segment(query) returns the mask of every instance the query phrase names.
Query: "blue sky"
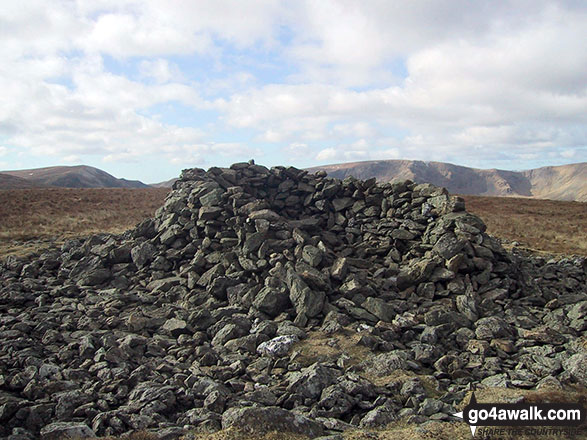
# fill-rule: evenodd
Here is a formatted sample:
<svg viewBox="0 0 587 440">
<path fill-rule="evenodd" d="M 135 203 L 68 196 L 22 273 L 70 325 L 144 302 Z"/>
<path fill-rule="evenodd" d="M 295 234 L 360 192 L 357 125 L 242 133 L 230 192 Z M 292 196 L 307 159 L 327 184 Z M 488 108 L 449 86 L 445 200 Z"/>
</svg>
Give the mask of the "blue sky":
<svg viewBox="0 0 587 440">
<path fill-rule="evenodd" d="M 0 170 L 83 164 L 95 166 L 119 177 L 157 182 L 177 176 L 182 168 L 220 166 L 254 158 L 259 164 L 305 166 L 352 161 L 386 159 L 438 160 L 482 168 L 522 169 L 587 161 L 587 52 L 584 48 L 587 25 L 587 6 L 584 1 L 396 0 L 347 1 L 341 0 L 302 1 L 240 0 L 190 1 L 170 0 L 36 1 L 0 3 Z"/>
</svg>

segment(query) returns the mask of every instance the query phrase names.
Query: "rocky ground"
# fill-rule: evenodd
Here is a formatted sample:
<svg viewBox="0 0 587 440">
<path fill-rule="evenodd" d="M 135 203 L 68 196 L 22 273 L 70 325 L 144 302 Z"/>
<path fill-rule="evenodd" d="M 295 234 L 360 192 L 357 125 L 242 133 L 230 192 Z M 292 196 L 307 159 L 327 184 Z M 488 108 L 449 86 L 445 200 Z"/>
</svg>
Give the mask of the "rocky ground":
<svg viewBox="0 0 587 440">
<path fill-rule="evenodd" d="M 485 232 L 483 221 L 465 211 L 463 201 L 434 186 L 409 182 L 385 184 L 348 178 L 342 181 L 292 168 L 271 168 L 244 163 L 227 168 L 186 169 L 155 216 L 122 235 L 97 235 L 84 240 L 70 240 L 60 248 L 24 258 L 8 257 L 0 266 L 0 437 L 15 440 L 116 435 L 147 428 L 163 438 L 230 427 L 252 432 L 283 431 L 318 437 L 356 428 L 375 428 L 399 419 L 425 426 L 432 421 L 454 422 L 455 407 L 472 387 L 504 387 L 524 389 L 587 387 L 587 264 L 584 258 L 543 259 L 511 254 Z"/>
</svg>

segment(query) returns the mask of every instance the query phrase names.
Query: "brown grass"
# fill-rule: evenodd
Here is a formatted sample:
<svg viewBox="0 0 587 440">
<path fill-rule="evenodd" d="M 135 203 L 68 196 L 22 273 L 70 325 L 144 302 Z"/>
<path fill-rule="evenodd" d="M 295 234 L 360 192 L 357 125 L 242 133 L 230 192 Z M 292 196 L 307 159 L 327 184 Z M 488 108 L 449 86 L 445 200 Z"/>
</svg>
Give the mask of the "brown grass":
<svg viewBox="0 0 587 440">
<path fill-rule="evenodd" d="M 293 348 L 300 353 L 294 360 L 304 367 L 308 366 L 316 362 L 336 362 L 343 353 L 349 356 L 349 365 L 353 366 L 358 364 L 365 360 L 368 355 L 373 352 L 368 347 L 357 344 L 361 336 L 360 334 L 346 328 L 341 331 L 331 335 L 326 334 L 320 331 L 312 331 L 308 333 L 308 338 L 297 343 Z"/>
<path fill-rule="evenodd" d="M 161 206 L 169 190 L 157 188 L 139 189 L 75 189 L 53 188 L 35 188 L 37 189 L 0 190 L 0 255 L 19 254 L 29 252 L 50 242 L 77 236 L 84 236 L 99 232 L 119 233 L 131 228 L 142 220 L 153 215 L 156 209 Z"/>
<path fill-rule="evenodd" d="M 568 254 L 587 255 L 587 202 L 569 202 L 522 198 L 485 197 L 481 196 L 463 196 L 466 201 L 467 210 L 481 217 L 488 227 L 488 233 L 505 240 L 518 242 L 522 246 L 531 250 L 559 254 Z"/>
</svg>

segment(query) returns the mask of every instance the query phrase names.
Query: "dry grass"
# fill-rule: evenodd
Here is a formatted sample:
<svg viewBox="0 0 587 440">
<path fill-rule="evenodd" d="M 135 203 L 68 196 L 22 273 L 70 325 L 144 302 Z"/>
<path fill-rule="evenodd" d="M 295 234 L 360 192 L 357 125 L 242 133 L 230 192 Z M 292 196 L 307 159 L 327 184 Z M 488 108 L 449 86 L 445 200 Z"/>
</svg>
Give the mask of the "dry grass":
<svg viewBox="0 0 587 440">
<path fill-rule="evenodd" d="M 523 247 L 536 251 L 567 255 L 574 254 L 587 256 L 587 203 L 581 202 L 569 202 L 522 198 L 513 198 L 470 196 L 463 196 L 466 201 L 467 210 L 481 217 L 488 227 L 488 233 L 505 240 L 519 242 Z"/>
<path fill-rule="evenodd" d="M 0 255 L 19 254 L 26 253 L 45 246 L 50 242 L 77 236 L 84 236 L 99 232 L 119 233 L 131 228 L 142 220 L 153 215 L 156 209 L 161 206 L 169 190 L 157 188 L 139 189 L 89 189 L 39 188 L 33 189 L 5 190 L 0 191 Z"/>
<path fill-rule="evenodd" d="M 316 362 L 336 362 L 342 354 L 349 356 L 349 365 L 353 366 L 358 364 L 365 360 L 372 351 L 367 346 L 358 345 L 361 334 L 348 329 L 343 330 L 331 335 L 326 334 L 320 331 L 312 331 L 308 333 L 308 338 L 297 343 L 294 348 L 299 354 L 294 360 L 304 367 L 308 366 Z"/>
<path fill-rule="evenodd" d="M 146 431 L 139 431 L 126 435 L 118 437 L 111 436 L 107 437 L 102 437 L 99 439 L 106 440 L 158 440 L 158 436 L 154 433 Z"/>
<path fill-rule="evenodd" d="M 253 434 L 241 431 L 231 428 L 214 433 L 197 433 L 185 437 L 185 439 L 196 440 L 304 440 L 308 438 L 307 436 L 284 432 L 271 432 L 264 434 Z"/>
</svg>

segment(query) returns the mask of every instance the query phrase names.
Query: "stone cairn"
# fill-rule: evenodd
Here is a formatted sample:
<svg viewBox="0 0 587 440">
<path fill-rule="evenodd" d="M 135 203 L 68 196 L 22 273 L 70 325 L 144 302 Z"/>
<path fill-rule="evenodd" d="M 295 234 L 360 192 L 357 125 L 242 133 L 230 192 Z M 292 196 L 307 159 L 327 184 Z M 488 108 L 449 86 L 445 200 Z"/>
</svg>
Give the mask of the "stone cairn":
<svg viewBox="0 0 587 440">
<path fill-rule="evenodd" d="M 472 387 L 559 388 L 572 384 L 587 385 L 586 316 L 587 309 L 586 264 L 583 258 L 543 259 L 518 256 L 505 252 L 497 240 L 487 235 L 483 221 L 465 211 L 463 200 L 429 184 L 387 183 L 349 178 L 341 181 L 290 167 L 267 168 L 250 162 L 219 168 L 185 170 L 157 214 L 121 236 L 101 235 L 66 242 L 61 248 L 23 258 L 8 257 L 0 266 L 0 438 L 18 439 L 102 436 L 147 429 L 166 439 L 199 431 L 213 431 L 229 427 L 252 431 L 289 431 L 317 437 L 355 428 L 379 427 L 400 419 L 419 424 L 419 430 L 436 421 L 454 422 L 455 407 Z M 303 347 L 320 334 L 330 350 L 343 340 L 363 349 L 360 359 L 341 351 L 335 358 L 315 357 L 311 363 L 304 362 Z"/>
</svg>

